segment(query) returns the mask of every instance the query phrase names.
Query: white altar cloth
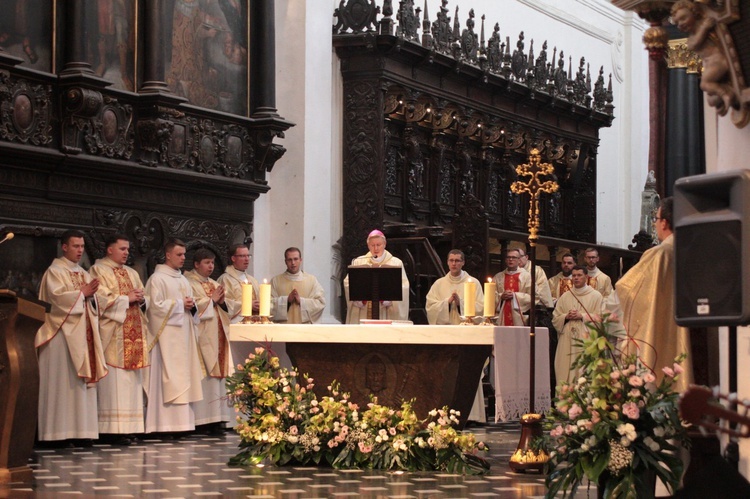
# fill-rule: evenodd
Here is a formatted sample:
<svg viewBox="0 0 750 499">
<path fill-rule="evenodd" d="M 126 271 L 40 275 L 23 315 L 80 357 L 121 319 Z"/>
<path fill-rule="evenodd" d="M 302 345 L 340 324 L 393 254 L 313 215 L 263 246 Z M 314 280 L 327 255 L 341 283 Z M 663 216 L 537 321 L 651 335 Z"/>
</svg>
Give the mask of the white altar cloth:
<svg viewBox="0 0 750 499">
<path fill-rule="evenodd" d="M 529 362 L 530 340 L 528 327 L 496 327 L 494 332 L 495 378 L 495 387 L 496 401 L 495 422 L 501 422 L 520 419 L 522 415 L 529 412 Z M 550 395 L 549 355 L 548 328 L 536 328 L 535 351 L 535 413 L 542 414 L 548 411 L 551 402 Z"/>
</svg>

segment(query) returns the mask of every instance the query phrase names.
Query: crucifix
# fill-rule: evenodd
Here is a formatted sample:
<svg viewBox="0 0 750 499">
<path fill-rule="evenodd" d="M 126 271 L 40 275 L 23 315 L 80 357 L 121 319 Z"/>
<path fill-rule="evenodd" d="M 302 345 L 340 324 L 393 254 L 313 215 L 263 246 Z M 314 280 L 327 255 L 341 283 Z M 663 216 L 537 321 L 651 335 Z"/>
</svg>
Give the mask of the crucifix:
<svg viewBox="0 0 750 499">
<path fill-rule="evenodd" d="M 538 237 L 539 223 L 539 197 L 541 193 L 555 193 L 559 187 L 553 176 L 554 168 L 551 163 L 541 163 L 541 156 L 538 149 L 534 148 L 530 151 L 529 162 L 516 166 L 516 172 L 519 177 L 529 177 L 527 181 L 517 180 L 511 184 L 511 192 L 520 195 L 524 193 L 529 194 L 528 229 L 529 256 L 531 263 L 531 306 L 529 311 L 530 351 L 529 395 L 529 414 L 525 414 L 521 419 L 522 433 L 518 448 L 510 460 L 510 467 L 515 471 L 537 470 L 542 471 L 543 466 L 549 457 L 544 451 L 534 451 L 530 445 L 534 438 L 542 435 L 541 424 L 542 415 L 535 413 L 535 332 L 536 280 L 536 245 Z M 549 175 L 552 179 L 544 180 Z"/>
</svg>

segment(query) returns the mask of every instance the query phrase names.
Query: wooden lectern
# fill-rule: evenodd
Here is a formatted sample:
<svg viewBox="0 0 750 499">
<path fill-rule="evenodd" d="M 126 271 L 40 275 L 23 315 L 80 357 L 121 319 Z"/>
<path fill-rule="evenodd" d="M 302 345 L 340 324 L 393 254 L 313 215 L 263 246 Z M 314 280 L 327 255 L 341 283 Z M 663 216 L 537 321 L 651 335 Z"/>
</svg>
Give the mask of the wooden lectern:
<svg viewBox="0 0 750 499">
<path fill-rule="evenodd" d="M 32 478 L 32 469 L 27 465 L 32 453 L 37 422 L 39 387 L 39 368 L 34 343 L 36 332 L 45 321 L 45 313 L 49 308 L 48 304 L 17 297 L 11 290 L 0 290 L 0 484 L 15 482 L 30 482 Z"/>
</svg>

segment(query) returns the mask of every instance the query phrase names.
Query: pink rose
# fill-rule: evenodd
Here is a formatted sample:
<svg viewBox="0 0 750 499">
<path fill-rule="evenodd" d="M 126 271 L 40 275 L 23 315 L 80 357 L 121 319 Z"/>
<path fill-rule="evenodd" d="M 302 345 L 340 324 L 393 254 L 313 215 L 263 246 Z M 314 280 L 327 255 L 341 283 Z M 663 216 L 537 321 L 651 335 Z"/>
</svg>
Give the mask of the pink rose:
<svg viewBox="0 0 750 499">
<path fill-rule="evenodd" d="M 670 377 L 674 377 L 675 373 L 674 373 L 673 369 L 670 368 L 665 366 L 665 367 L 662 368 L 663 373 L 667 376 Z"/>
<path fill-rule="evenodd" d="M 636 398 L 640 397 L 641 393 L 637 388 L 636 388 L 629 390 L 628 395 L 632 398 Z"/>
<path fill-rule="evenodd" d="M 555 426 L 550 432 L 550 436 L 553 437 L 557 437 L 562 435 L 563 433 L 563 427 L 561 426 Z"/>
<path fill-rule="evenodd" d="M 593 424 L 595 424 L 601 421 L 601 417 L 598 411 L 593 411 L 591 415 L 591 420 Z"/>
<path fill-rule="evenodd" d="M 683 373 L 684 371 L 684 370 L 680 364 L 676 363 L 673 364 L 673 369 L 675 373 L 676 374 L 678 375 Z"/>
<path fill-rule="evenodd" d="M 579 405 L 574 403 L 570 409 L 568 411 L 568 415 L 571 420 L 575 419 L 582 414 L 583 410 L 582 409 Z"/>
<path fill-rule="evenodd" d="M 631 386 L 638 387 L 643 386 L 643 380 L 640 376 L 634 375 L 633 375 L 629 377 L 628 382 Z"/>
<path fill-rule="evenodd" d="M 643 375 L 643 378 L 646 383 L 653 383 L 656 379 L 653 373 L 649 372 L 647 372 L 647 373 Z"/>
<path fill-rule="evenodd" d="M 619 379 L 621 374 L 620 371 L 614 371 L 610 373 L 610 378 L 614 380 L 615 380 Z"/>
<path fill-rule="evenodd" d="M 629 418 L 634 420 L 639 418 L 640 411 L 637 404 L 633 402 L 628 402 L 623 405 L 622 410 L 625 415 Z"/>
</svg>

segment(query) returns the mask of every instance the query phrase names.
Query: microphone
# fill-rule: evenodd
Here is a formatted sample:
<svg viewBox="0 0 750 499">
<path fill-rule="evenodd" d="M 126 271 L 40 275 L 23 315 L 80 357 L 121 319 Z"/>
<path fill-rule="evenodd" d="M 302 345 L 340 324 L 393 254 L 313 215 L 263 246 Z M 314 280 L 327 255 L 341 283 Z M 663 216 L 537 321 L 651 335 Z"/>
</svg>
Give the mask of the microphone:
<svg viewBox="0 0 750 499">
<path fill-rule="evenodd" d="M 8 232 L 5 237 L 1 240 L 0 239 L 0 244 L 2 244 L 14 238 L 14 233 L 10 232 Z"/>
</svg>

